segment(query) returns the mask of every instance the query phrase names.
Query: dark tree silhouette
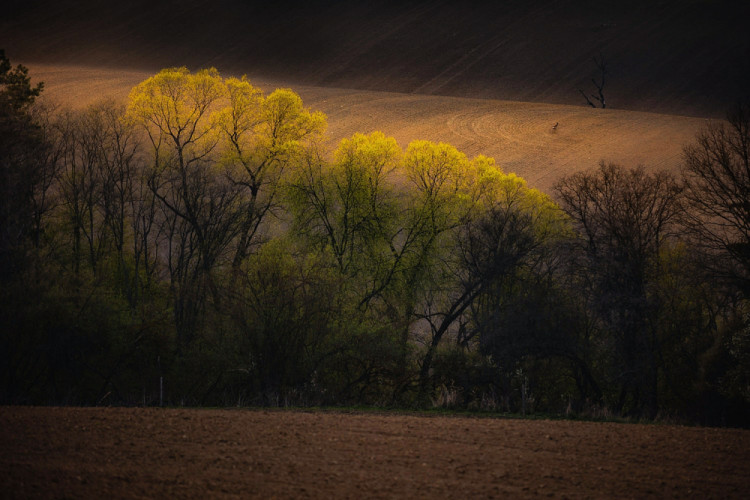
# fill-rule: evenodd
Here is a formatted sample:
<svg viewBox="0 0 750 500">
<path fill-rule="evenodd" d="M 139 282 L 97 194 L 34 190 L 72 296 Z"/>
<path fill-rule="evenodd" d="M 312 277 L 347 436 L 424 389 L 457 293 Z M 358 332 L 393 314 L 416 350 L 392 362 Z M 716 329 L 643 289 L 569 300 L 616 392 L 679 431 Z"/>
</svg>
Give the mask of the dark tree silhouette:
<svg viewBox="0 0 750 500">
<path fill-rule="evenodd" d="M 497 203 L 488 209 L 481 217 L 467 222 L 458 237 L 460 287 L 444 306 L 423 316 L 430 326 L 431 334 L 427 352 L 422 361 L 420 372 L 420 399 L 424 399 L 428 391 L 429 374 L 435 352 L 442 338 L 482 295 L 502 288 L 505 282 L 521 269 L 530 265 L 530 256 L 546 243 L 550 235 L 540 230 L 538 220 L 530 213 L 524 210 L 517 199 L 507 203 Z"/>
<path fill-rule="evenodd" d="M 643 167 L 630 170 L 611 164 L 602 163 L 597 171 L 576 173 L 563 179 L 554 187 L 561 206 L 574 220 L 580 235 L 580 267 L 590 288 L 590 307 L 606 334 L 614 343 L 612 376 L 620 389 L 615 408 L 619 411 L 626 407 L 633 412 L 655 415 L 658 408 L 657 385 L 660 357 L 658 333 L 654 325 L 659 313 L 659 299 L 650 291 L 658 276 L 660 253 L 666 246 L 672 226 L 678 213 L 678 201 L 681 189 L 671 174 L 664 172 L 649 175 Z"/>
<path fill-rule="evenodd" d="M 7 278 L 19 264 L 25 252 L 24 246 L 35 241 L 35 223 L 37 213 L 43 209 L 40 198 L 48 188 L 49 164 L 47 154 L 49 148 L 42 128 L 30 111 L 30 107 L 41 92 L 43 83 L 32 88 L 26 67 L 19 65 L 14 69 L 2 50 L 0 50 L 0 267 L 0 275 Z"/>
<path fill-rule="evenodd" d="M 683 173 L 689 210 L 685 212 L 687 225 L 697 237 L 697 242 L 711 257 L 707 262 L 715 276 L 742 292 L 745 297 L 750 297 L 750 103 L 742 102 L 728 117 L 728 123 L 718 122 L 711 123 L 699 133 L 695 143 L 685 148 Z"/>
<path fill-rule="evenodd" d="M 593 60 L 597 69 L 599 76 L 598 81 L 595 76 L 590 79 L 595 88 L 596 92 L 587 95 L 582 88 L 579 91 L 586 101 L 588 105 L 594 108 L 601 107 L 602 109 L 606 107 L 606 102 L 604 94 L 604 89 L 608 72 L 607 67 L 607 61 L 601 53 L 598 58 L 594 56 Z M 596 105 L 594 101 L 598 102 L 598 106 Z"/>
<path fill-rule="evenodd" d="M 19 112 L 27 110 L 41 93 L 45 85 L 41 82 L 34 87 L 31 86 L 30 79 L 27 68 L 20 64 L 13 68 L 3 49 L 0 49 L 0 109 L 5 113 L 12 111 Z"/>
</svg>

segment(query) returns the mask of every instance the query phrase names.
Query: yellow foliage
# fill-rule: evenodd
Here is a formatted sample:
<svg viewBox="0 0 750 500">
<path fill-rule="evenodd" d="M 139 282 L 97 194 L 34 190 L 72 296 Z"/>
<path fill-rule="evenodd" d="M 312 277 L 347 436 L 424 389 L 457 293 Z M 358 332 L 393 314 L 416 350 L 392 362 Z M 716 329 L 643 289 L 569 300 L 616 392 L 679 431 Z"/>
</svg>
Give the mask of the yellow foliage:
<svg viewBox="0 0 750 500">
<path fill-rule="evenodd" d="M 314 147 L 325 132 L 327 125 L 325 114 L 318 112 L 311 112 L 303 106 L 301 98 L 290 89 L 278 89 L 266 97 L 243 78 L 242 80 L 231 79 L 227 81 L 228 92 L 230 99 L 229 105 L 219 113 L 219 122 L 228 146 L 225 150 L 225 164 L 227 168 L 242 171 L 253 177 L 282 169 L 284 165 L 297 156 L 307 147 Z"/>
<path fill-rule="evenodd" d="M 227 136 L 239 138 L 245 134 L 253 131 L 263 118 L 261 112 L 263 100 L 263 94 L 261 90 L 251 85 L 244 75 L 241 79 L 231 78 L 225 79 L 226 92 L 229 102 L 217 113 L 215 118 L 218 125 Z"/>
<path fill-rule="evenodd" d="M 165 69 L 131 89 L 127 113 L 137 122 L 145 126 L 150 132 L 168 136 L 180 147 L 203 139 L 211 129 L 209 119 L 212 106 L 225 95 L 225 88 L 221 78 L 215 68 L 201 70 L 192 75 L 186 67 Z"/>
<path fill-rule="evenodd" d="M 214 68 L 191 73 L 183 67 L 165 69 L 135 87 L 129 95 L 128 118 L 148 129 L 158 156 L 181 156 L 184 151 L 204 158 L 217 144 L 221 144 L 220 161 L 212 163 L 236 182 L 248 186 L 254 194 L 264 185 L 278 183 L 286 164 L 304 164 L 304 159 L 321 158 L 317 148 L 325 134 L 327 123 L 325 114 L 306 109 L 299 95 L 289 89 L 278 89 L 266 96 L 245 77 L 222 79 Z M 505 173 L 492 158 L 480 155 L 470 160 L 452 145 L 421 140 L 411 142 L 403 152 L 395 139 L 377 131 L 367 135 L 359 133 L 341 141 L 333 155 L 333 163 L 320 166 L 318 175 L 301 168 L 294 183 L 303 182 L 303 176 L 321 175 L 328 188 L 348 193 L 351 202 L 369 210 L 395 203 L 391 196 L 405 180 L 400 190 L 406 196 L 398 203 L 420 220 L 431 220 L 438 232 L 454 226 L 473 213 L 480 213 L 497 204 L 514 205 L 532 215 L 537 220 L 539 231 L 562 233 L 569 231 L 569 224 L 553 201 L 547 195 L 528 187 L 523 179 L 512 173 Z"/>
<path fill-rule="evenodd" d="M 274 147 L 278 145 L 295 141 L 299 141 L 312 134 L 324 134 L 327 127 L 326 115 L 321 112 L 311 112 L 303 106 L 303 102 L 299 95 L 289 89 L 277 89 L 266 98 L 263 104 L 263 125 L 271 142 L 270 147 Z"/>
<path fill-rule="evenodd" d="M 455 195 L 468 184 L 471 176 L 471 164 L 464 153 L 457 150 L 454 146 L 444 143 L 435 144 L 429 141 L 420 140 L 411 142 L 407 148 L 403 161 L 403 166 L 407 177 L 416 188 L 430 198 L 439 199 L 447 199 Z"/>
<path fill-rule="evenodd" d="M 276 180 L 284 165 L 306 148 L 314 146 L 324 134 L 327 126 L 325 114 L 304 108 L 301 98 L 290 89 L 278 89 L 267 97 L 245 77 L 222 79 L 217 70 L 213 68 L 191 73 L 186 67 L 165 69 L 136 86 L 130 93 L 127 114 L 130 120 L 145 127 L 152 141 L 156 156 L 162 164 L 165 158 L 176 158 L 182 168 L 184 158 L 206 158 L 218 144 L 221 148 L 211 168 L 228 173 L 234 180 L 250 187 L 254 192 L 271 179 Z"/>
<path fill-rule="evenodd" d="M 350 172 L 357 171 L 360 176 L 367 179 L 372 189 L 381 184 L 382 179 L 386 177 L 397 168 L 402 152 L 394 138 L 385 136 L 382 132 L 377 131 L 368 135 L 356 133 L 349 139 L 343 139 L 334 153 L 334 168 L 339 171 L 344 170 Z"/>
</svg>

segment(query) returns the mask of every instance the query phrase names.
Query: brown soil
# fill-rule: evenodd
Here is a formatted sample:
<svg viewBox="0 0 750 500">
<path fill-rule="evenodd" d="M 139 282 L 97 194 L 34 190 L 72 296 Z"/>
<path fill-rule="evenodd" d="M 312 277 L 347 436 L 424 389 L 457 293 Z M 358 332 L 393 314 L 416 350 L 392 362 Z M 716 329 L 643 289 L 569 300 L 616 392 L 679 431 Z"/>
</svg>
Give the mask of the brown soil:
<svg viewBox="0 0 750 500">
<path fill-rule="evenodd" d="M 215 65 L 222 73 L 245 73 L 313 86 L 579 105 L 586 105 L 578 90 L 595 91 L 590 79 L 598 74 L 592 57 L 603 54 L 609 63 L 605 93 L 608 106 L 613 108 L 720 118 L 746 92 L 750 71 L 750 32 L 747 28 L 750 3 L 733 0 L 633 0 L 626 2 L 594 2 L 587 0 L 421 1 L 370 0 L 362 3 L 325 0 L 292 1 L 205 0 L 102 2 L 98 0 L 8 0 L 0 20 L 0 40 L 12 61 L 156 70 L 162 67 L 185 65 L 193 69 Z"/>
<path fill-rule="evenodd" d="M 342 139 L 358 132 L 367 133 L 377 130 L 395 138 L 403 148 L 411 141 L 419 139 L 452 144 L 470 157 L 481 154 L 493 157 L 506 172 L 514 172 L 528 181 L 531 186 L 548 192 L 561 176 L 580 170 L 595 168 L 600 161 L 614 162 L 627 167 L 642 165 L 651 170 L 677 170 L 682 160 L 682 150 L 706 123 L 706 119 L 609 109 L 594 109 L 576 106 L 434 96 L 303 86 L 292 86 L 309 108 L 322 111 L 328 116 L 329 134 L 333 148 Z M 132 87 L 153 74 L 149 72 L 73 66 L 56 66 L 33 64 L 29 66 L 33 82 L 44 81 L 46 98 L 71 106 L 83 107 L 107 96 L 124 101 Z M 263 79 L 250 79 L 267 93 L 276 88 L 291 86 L 288 82 Z"/>
<path fill-rule="evenodd" d="M 750 486 L 750 431 L 655 425 L 377 414 L 283 411 L 91 408 L 42 408 L 0 407 L 0 483 L 4 498 L 91 498 L 176 497 L 340 498 L 533 497 L 607 498 L 681 497 L 707 498 L 744 497 Z"/>
</svg>

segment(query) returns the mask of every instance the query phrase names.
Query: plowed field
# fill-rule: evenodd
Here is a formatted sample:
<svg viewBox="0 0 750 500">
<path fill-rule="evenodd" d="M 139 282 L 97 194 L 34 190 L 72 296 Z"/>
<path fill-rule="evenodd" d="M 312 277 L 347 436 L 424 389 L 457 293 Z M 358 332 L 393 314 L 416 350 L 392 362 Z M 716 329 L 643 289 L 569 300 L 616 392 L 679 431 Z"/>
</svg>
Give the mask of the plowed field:
<svg viewBox="0 0 750 500">
<path fill-rule="evenodd" d="M 450 143 L 471 157 L 481 154 L 493 157 L 506 172 L 514 172 L 528 181 L 531 186 L 548 192 L 561 176 L 580 170 L 595 168 L 601 161 L 614 162 L 627 167 L 642 165 L 651 170 L 677 170 L 682 160 L 683 147 L 694 140 L 696 134 L 706 123 L 706 119 L 611 109 L 594 109 L 576 106 L 406 94 L 291 85 L 310 109 L 323 111 L 328 117 L 328 129 L 332 149 L 341 140 L 357 132 L 368 133 L 379 130 L 395 138 L 404 149 L 413 139 Z M 81 107 L 107 97 L 125 100 L 131 88 L 152 74 L 145 72 L 71 66 L 38 65 L 29 65 L 33 81 L 45 81 L 45 94 L 50 100 L 70 106 Z M 268 93 L 279 87 L 290 87 L 289 83 L 250 77 L 252 82 Z"/>
<path fill-rule="evenodd" d="M 750 431 L 632 424 L 349 413 L 231 410 L 1 407 L 0 412 L 0 483 L 3 497 L 16 498 L 368 498 L 524 498 L 536 497 L 579 498 L 745 498 L 750 487 Z"/>
</svg>

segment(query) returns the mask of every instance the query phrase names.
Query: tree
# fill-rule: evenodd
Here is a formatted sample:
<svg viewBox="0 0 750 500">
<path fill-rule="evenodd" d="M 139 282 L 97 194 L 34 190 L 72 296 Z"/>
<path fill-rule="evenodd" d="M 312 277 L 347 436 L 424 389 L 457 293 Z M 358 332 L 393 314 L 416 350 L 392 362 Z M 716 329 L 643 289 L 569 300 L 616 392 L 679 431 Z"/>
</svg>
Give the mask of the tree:
<svg viewBox="0 0 750 500">
<path fill-rule="evenodd" d="M 156 267 L 153 255 L 155 244 L 151 234 L 155 219 L 154 198 L 145 181 L 145 159 L 142 140 L 133 122 L 125 118 L 125 106 L 111 101 L 101 101 L 83 110 L 61 112 L 56 121 L 55 131 L 64 169 L 59 174 L 60 199 L 69 235 L 72 267 L 77 274 L 80 270 L 81 262 L 85 262 L 92 273 L 111 272 L 119 288 L 132 306 L 136 306 L 143 289 L 153 277 Z"/>
<path fill-rule="evenodd" d="M 280 189 L 280 182 L 288 165 L 297 162 L 306 149 L 317 147 L 326 127 L 326 116 L 319 112 L 311 112 L 304 108 L 301 98 L 289 89 L 278 89 L 266 97 L 245 78 L 230 78 L 225 81 L 229 102 L 216 116 L 223 146 L 221 164 L 232 183 L 243 190 L 240 226 L 232 264 L 235 268 L 247 257 L 252 246 L 258 244 L 254 237 L 261 228 L 266 215 L 278 207 L 278 196 Z"/>
<path fill-rule="evenodd" d="M 695 143 L 685 147 L 682 174 L 686 189 L 686 206 L 683 212 L 683 220 L 699 264 L 699 276 L 712 285 L 713 299 L 713 310 L 705 329 L 715 335 L 710 355 L 702 357 L 708 364 L 702 371 L 706 376 L 705 384 L 715 402 L 715 420 L 741 420 L 750 406 L 750 394 L 747 389 L 750 378 L 750 316 L 747 311 L 750 298 L 750 101 L 741 101 L 729 115 L 727 121 L 709 123 L 697 136 Z"/>
<path fill-rule="evenodd" d="M 608 73 L 607 66 L 607 62 L 601 53 L 598 58 L 595 56 L 593 60 L 599 74 L 599 78 L 598 82 L 595 76 L 590 79 L 596 90 L 596 92 L 587 95 L 582 89 L 579 89 L 579 93 L 583 96 L 587 104 L 593 108 L 597 108 L 597 106 L 592 100 L 596 101 L 602 109 L 606 108 L 606 102 L 603 90 L 606 82 L 606 77 Z"/>
<path fill-rule="evenodd" d="M 590 310 L 597 319 L 605 339 L 613 344 L 611 376 L 620 390 L 614 407 L 620 412 L 626 405 L 634 412 L 646 412 L 653 417 L 658 409 L 657 391 L 660 359 L 660 343 L 656 321 L 661 311 L 660 297 L 653 291 L 660 272 L 660 254 L 668 245 L 679 211 L 679 200 L 682 190 L 671 174 L 664 172 L 648 174 L 642 166 L 631 170 L 602 162 L 598 171 L 581 172 L 564 177 L 554 188 L 562 208 L 573 220 L 579 235 L 578 261 L 573 261 L 573 272 L 582 274 L 581 286 L 586 290 Z"/>
<path fill-rule="evenodd" d="M 94 111 L 56 115 L 35 101 L 42 87 L 31 88 L 25 68 L 19 66 L 14 72 L 5 58 L 0 57 L 2 87 L 0 94 L 0 208 L 1 307 L 0 363 L 4 367 L 0 376 L 0 401 L 20 403 L 95 403 L 108 394 L 119 401 L 133 401 L 132 380 L 146 377 L 149 356 L 142 356 L 144 346 L 159 340 L 146 334 L 149 322 L 128 308 L 118 292 L 110 288 L 109 276 L 103 271 L 92 279 L 71 272 L 68 244 L 73 229 L 79 232 L 80 254 L 99 271 L 104 267 L 99 265 L 111 249 L 102 195 L 106 181 L 103 161 L 110 157 L 108 121 Z M 77 197 L 75 210 L 71 210 L 71 200 Z"/>
<path fill-rule="evenodd" d="M 200 326 L 198 322 L 208 293 L 216 291 L 212 273 L 224 253 L 240 230 L 240 215 L 237 209 L 241 190 L 217 170 L 219 133 L 216 117 L 221 100 L 226 94 L 226 88 L 216 69 L 202 70 L 192 75 L 185 67 L 164 70 L 136 86 L 130 93 L 128 111 L 130 117 L 144 128 L 150 140 L 153 162 L 147 183 L 161 206 L 162 226 L 168 250 L 167 261 L 174 300 L 174 314 L 180 346 L 189 343 Z"/>
<path fill-rule="evenodd" d="M 458 326 L 456 340 L 466 345 L 471 338 L 479 334 L 485 344 L 491 343 L 492 329 L 505 326 L 487 324 L 487 316 L 482 317 L 481 307 L 507 300 L 508 292 L 507 284 L 516 276 L 532 270 L 538 263 L 539 252 L 562 234 L 564 226 L 557 208 L 548 197 L 526 185 L 525 181 L 512 174 L 505 174 L 489 159 L 481 157 L 475 159 L 475 203 L 471 211 L 461 217 L 462 222 L 453 236 L 454 247 L 443 254 L 443 261 L 435 267 L 446 279 L 442 286 L 428 289 L 428 310 L 422 317 L 428 322 L 431 333 L 420 371 L 420 396 L 423 400 L 427 395 L 432 359 L 443 337 Z M 461 333 L 461 329 L 472 329 L 470 333 Z"/>
<path fill-rule="evenodd" d="M 60 144 L 65 169 L 61 172 L 60 179 L 61 198 L 66 226 L 70 233 L 71 258 L 73 273 L 79 274 L 82 264 L 87 265 L 90 272 L 96 275 L 100 260 L 107 251 L 108 232 L 100 208 L 103 202 L 104 168 L 103 134 L 104 128 L 96 113 L 90 109 L 83 112 L 67 112 L 62 115 L 58 124 Z"/>
<path fill-rule="evenodd" d="M 32 88 L 27 68 L 21 65 L 14 68 L 0 49 L 0 278 L 8 278 L 15 273 L 21 273 L 26 261 L 29 245 L 37 247 L 41 231 L 40 222 L 41 215 L 49 210 L 49 193 L 57 165 L 42 122 L 31 108 L 43 88 L 42 82 Z"/>
<path fill-rule="evenodd" d="M 332 163 L 313 152 L 305 156 L 305 161 L 291 178 L 287 191 L 288 204 L 294 216 L 294 232 L 303 237 L 312 251 L 329 258 L 342 279 L 340 298 L 347 306 L 345 314 L 357 319 L 357 347 L 368 345 L 372 352 L 386 353 L 408 329 L 400 308 L 390 300 L 402 277 L 406 253 L 415 238 L 408 231 L 407 201 L 399 193 L 397 173 L 403 153 L 393 138 L 375 132 L 369 135 L 357 134 L 342 141 L 334 153 Z M 394 359 L 378 355 L 376 360 L 367 360 L 364 352 L 353 354 L 352 364 L 352 387 L 377 378 L 374 374 L 391 371 L 387 378 L 392 378 Z M 405 371 L 405 352 L 401 351 L 401 376 Z"/>
<path fill-rule="evenodd" d="M 602 395 L 592 373 L 588 343 L 589 325 L 581 309 L 577 291 L 571 289 L 565 270 L 565 248 L 572 235 L 571 221 L 550 198 L 540 192 L 526 188 L 521 180 L 505 181 L 504 195 L 499 197 L 489 212 L 468 227 L 467 256 L 474 274 L 487 281 L 469 310 L 469 322 L 462 342 L 477 341 L 479 350 L 491 359 L 497 370 L 498 377 L 496 383 L 507 408 L 515 397 L 511 388 L 517 384 L 521 397 L 520 408 L 524 409 L 532 391 L 536 393 L 557 391 L 556 398 L 564 391 L 569 395 L 577 388 L 580 400 L 598 400 Z M 573 378 L 577 386 L 563 391 L 560 387 Z M 555 369 L 545 371 L 539 368 L 554 363 Z"/>
<path fill-rule="evenodd" d="M 392 341 L 399 347 L 394 375 L 397 380 L 395 392 L 400 393 L 408 384 L 408 352 L 413 323 L 423 316 L 419 311 L 425 304 L 426 295 L 431 287 L 444 287 L 438 269 L 450 250 L 450 233 L 458 228 L 476 203 L 478 194 L 477 169 L 484 159 L 472 162 L 450 145 L 415 140 L 403 154 L 393 139 L 376 132 L 367 136 L 359 134 L 341 142 L 331 165 L 317 157 L 311 157 L 290 186 L 290 203 L 296 216 L 295 226 L 317 249 L 331 254 L 340 272 L 349 279 L 348 293 L 362 314 L 370 313 L 382 319 L 387 317 L 395 335 Z"/>
<path fill-rule="evenodd" d="M 684 213 L 686 225 L 696 237 L 696 243 L 711 257 L 706 260 L 712 273 L 724 283 L 741 292 L 744 297 L 750 297 L 750 104 L 744 101 L 728 117 L 728 123 L 716 122 L 710 124 L 698 134 L 695 143 L 685 147 L 682 173 L 686 188 L 687 209 Z"/>
<path fill-rule="evenodd" d="M 26 112 L 39 96 L 44 88 L 43 82 L 39 82 L 35 87 L 31 87 L 31 81 L 26 67 L 20 64 L 13 68 L 3 49 L 0 49 L 0 109 L 3 114 L 18 113 L 22 113 Z"/>
<path fill-rule="evenodd" d="M 336 273 L 331 273 L 326 261 L 319 255 L 312 254 L 297 256 L 286 250 L 288 242 L 280 238 L 265 245 L 242 264 L 243 271 L 232 296 L 230 316 L 240 335 L 227 357 L 236 361 L 235 370 L 241 373 L 245 383 L 245 391 L 265 405 L 297 404 L 312 397 L 317 399 L 325 388 L 319 386 L 320 381 L 330 376 L 335 369 L 326 369 L 324 363 L 333 353 L 330 344 L 336 325 L 342 324 L 341 311 L 337 306 L 339 283 Z"/>
<path fill-rule="evenodd" d="M 44 200 L 50 186 L 49 179 L 55 165 L 48 162 L 51 145 L 45 134 L 45 130 L 33 114 L 32 105 L 42 89 L 42 83 L 32 88 L 26 67 L 20 65 L 13 69 L 4 52 L 0 49 L 0 321 L 3 325 L 0 334 L 0 363 L 4 367 L 0 376 L 0 400 L 6 403 L 20 402 L 29 399 L 29 393 L 25 389 L 34 387 L 42 370 L 37 343 L 41 336 L 37 324 L 29 320 L 34 315 L 29 313 L 39 301 L 36 274 L 40 261 L 38 247 L 41 229 L 40 217 L 47 209 Z"/>
<path fill-rule="evenodd" d="M 91 125 L 101 129 L 100 157 L 101 167 L 101 199 L 99 209 L 111 241 L 110 245 L 114 253 L 116 281 L 133 308 L 141 302 L 143 291 L 150 287 L 157 268 L 155 242 L 152 233 L 155 223 L 155 198 L 144 181 L 147 167 L 142 138 L 131 121 L 126 119 L 126 105 L 104 100 L 89 109 Z"/>
</svg>

